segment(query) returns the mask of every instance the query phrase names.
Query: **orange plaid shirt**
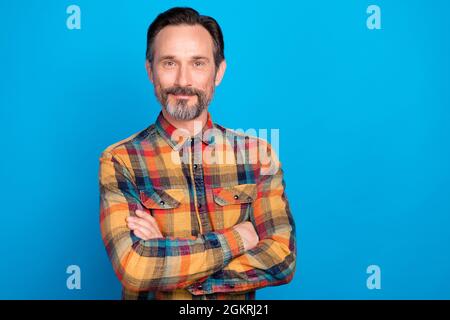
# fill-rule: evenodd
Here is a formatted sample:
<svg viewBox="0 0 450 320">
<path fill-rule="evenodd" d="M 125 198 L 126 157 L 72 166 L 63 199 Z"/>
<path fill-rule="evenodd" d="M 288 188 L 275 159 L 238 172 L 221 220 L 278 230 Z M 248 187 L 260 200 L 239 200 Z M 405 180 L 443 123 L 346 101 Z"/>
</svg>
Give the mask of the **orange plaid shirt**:
<svg viewBox="0 0 450 320">
<path fill-rule="evenodd" d="M 264 140 L 238 133 L 213 123 L 209 112 L 207 122 L 199 134 L 193 137 L 182 134 L 160 114 L 155 123 L 143 130 L 106 148 L 100 158 L 99 178 L 100 196 L 100 222 L 102 238 L 114 270 L 123 286 L 122 299 L 255 299 L 255 289 L 288 283 L 294 275 L 296 258 L 295 227 L 286 196 L 282 168 L 270 145 Z M 127 226 L 126 217 L 134 216 L 137 209 L 143 210 L 155 218 L 164 237 L 145 241 L 137 237 Z M 245 252 L 240 234 L 232 228 L 243 221 L 252 221 L 261 241 L 252 249 Z"/>
</svg>

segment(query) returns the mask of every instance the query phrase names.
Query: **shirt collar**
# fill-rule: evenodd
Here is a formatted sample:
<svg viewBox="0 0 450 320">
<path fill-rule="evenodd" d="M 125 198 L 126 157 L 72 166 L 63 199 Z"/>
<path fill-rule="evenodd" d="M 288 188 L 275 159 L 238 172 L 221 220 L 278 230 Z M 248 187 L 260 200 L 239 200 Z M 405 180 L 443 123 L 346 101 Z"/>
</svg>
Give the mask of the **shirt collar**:
<svg viewBox="0 0 450 320">
<path fill-rule="evenodd" d="M 166 142 L 175 150 L 179 150 L 184 144 L 188 140 L 192 138 L 196 140 L 199 139 L 208 145 L 214 143 L 214 135 L 210 133 L 204 133 L 208 130 L 214 128 L 210 113 L 207 113 L 207 120 L 201 131 L 194 136 L 192 136 L 185 130 L 179 129 L 173 125 L 166 119 L 161 111 L 158 116 L 155 123 L 156 128 L 159 133 Z M 211 133 L 215 130 L 210 130 Z"/>
</svg>

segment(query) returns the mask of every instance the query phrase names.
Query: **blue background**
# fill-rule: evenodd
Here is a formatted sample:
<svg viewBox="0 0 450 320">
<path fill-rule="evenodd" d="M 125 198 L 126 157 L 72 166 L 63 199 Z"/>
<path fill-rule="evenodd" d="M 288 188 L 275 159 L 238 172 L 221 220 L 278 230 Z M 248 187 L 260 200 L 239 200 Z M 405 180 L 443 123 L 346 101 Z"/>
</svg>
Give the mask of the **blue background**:
<svg viewBox="0 0 450 320">
<path fill-rule="evenodd" d="M 187 5 L 216 18 L 224 31 L 228 70 L 210 108 L 214 121 L 230 128 L 279 128 L 281 143 L 279 152 L 286 173 L 287 193 L 297 225 L 298 255 L 297 272 L 291 284 L 259 290 L 256 298 L 277 299 L 450 299 L 450 154 L 449 149 L 450 63 L 450 1 L 214 1 L 52 1 L 0 1 L 1 50 L 0 55 L 1 148 L 0 299 L 120 299 L 120 285 L 113 272 L 101 240 L 99 224 L 98 159 L 103 148 L 147 127 L 160 110 L 144 68 L 147 27 L 157 14 L 175 5 Z M 368 30 L 366 8 L 371 4 L 380 5 L 382 30 Z M 73 263 L 81 267 L 81 290 L 68 290 L 66 268 Z M 66 9 L 71 3 L 81 7 L 81 30 L 68 30 Z M 368 290 L 366 269 L 371 263 L 381 267 L 381 290 Z"/>
</svg>

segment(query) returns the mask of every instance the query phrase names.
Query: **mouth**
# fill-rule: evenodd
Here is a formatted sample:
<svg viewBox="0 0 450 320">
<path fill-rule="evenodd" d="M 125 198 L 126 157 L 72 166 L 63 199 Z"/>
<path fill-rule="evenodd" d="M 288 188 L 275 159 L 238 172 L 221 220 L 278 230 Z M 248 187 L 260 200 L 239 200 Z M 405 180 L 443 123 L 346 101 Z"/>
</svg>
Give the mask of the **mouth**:
<svg viewBox="0 0 450 320">
<path fill-rule="evenodd" d="M 176 94 L 169 94 L 171 95 L 177 99 L 188 99 L 194 95 L 184 95 L 178 94 L 180 95 Z"/>
</svg>

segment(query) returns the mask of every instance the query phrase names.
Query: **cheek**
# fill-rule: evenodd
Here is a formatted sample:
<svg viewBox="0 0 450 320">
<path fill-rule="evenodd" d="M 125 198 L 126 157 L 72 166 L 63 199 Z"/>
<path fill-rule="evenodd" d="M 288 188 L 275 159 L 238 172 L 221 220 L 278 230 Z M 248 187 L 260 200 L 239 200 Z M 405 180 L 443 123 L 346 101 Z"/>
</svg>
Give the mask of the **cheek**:
<svg viewBox="0 0 450 320">
<path fill-rule="evenodd" d="M 203 75 L 198 75 L 198 77 L 196 77 L 196 82 L 195 80 L 194 86 L 207 92 L 210 92 L 215 85 L 215 82 L 214 75 L 208 74 L 201 74 Z"/>
<path fill-rule="evenodd" d="M 158 72 L 157 70 L 154 75 L 154 83 L 158 85 L 163 88 L 171 87 L 176 80 L 176 73 L 174 72 L 166 72 L 168 71 L 162 72 Z"/>
</svg>

